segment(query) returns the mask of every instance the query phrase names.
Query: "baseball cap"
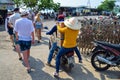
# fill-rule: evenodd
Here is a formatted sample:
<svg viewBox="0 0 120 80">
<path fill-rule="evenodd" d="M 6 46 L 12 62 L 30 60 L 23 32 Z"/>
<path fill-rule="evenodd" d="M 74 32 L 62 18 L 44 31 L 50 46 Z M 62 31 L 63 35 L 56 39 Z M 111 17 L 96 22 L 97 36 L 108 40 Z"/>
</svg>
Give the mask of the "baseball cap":
<svg viewBox="0 0 120 80">
<path fill-rule="evenodd" d="M 64 20 L 65 16 L 63 14 L 59 14 L 61 15 L 58 15 L 58 17 L 57 21 L 60 22 L 64 22 Z"/>
</svg>

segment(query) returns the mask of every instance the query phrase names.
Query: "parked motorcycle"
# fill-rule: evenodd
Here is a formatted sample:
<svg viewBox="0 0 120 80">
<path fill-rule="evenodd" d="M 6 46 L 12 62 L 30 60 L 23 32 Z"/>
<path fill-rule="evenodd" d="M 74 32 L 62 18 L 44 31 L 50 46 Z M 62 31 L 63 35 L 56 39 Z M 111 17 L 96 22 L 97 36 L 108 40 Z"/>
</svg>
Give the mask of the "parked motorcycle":
<svg viewBox="0 0 120 80">
<path fill-rule="evenodd" d="M 99 71 L 103 71 L 106 70 L 111 67 L 118 67 L 120 70 L 120 44 L 112 44 L 107 42 L 99 41 L 94 41 L 91 43 L 93 43 L 95 47 L 92 52 L 91 61 L 92 66 L 97 70 Z"/>
</svg>

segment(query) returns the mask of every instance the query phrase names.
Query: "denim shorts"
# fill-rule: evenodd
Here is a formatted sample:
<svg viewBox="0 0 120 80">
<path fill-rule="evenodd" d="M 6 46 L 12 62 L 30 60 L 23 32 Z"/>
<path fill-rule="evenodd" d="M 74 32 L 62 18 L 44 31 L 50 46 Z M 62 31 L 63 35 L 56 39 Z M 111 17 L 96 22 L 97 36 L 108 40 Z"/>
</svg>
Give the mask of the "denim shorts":
<svg viewBox="0 0 120 80">
<path fill-rule="evenodd" d="M 21 51 L 29 50 L 31 47 L 31 41 L 24 41 L 20 40 L 18 41 L 20 46 Z"/>
<path fill-rule="evenodd" d="M 36 25 L 36 29 L 41 29 L 42 27 L 42 25 Z"/>
</svg>

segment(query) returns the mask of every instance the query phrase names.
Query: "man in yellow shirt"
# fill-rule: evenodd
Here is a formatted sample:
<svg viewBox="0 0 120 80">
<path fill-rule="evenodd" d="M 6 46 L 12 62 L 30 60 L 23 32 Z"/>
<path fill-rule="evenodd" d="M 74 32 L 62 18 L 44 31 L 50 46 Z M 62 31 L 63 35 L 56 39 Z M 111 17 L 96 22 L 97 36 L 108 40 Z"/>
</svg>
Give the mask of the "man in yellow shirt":
<svg viewBox="0 0 120 80">
<path fill-rule="evenodd" d="M 56 72 L 54 74 L 55 77 L 58 77 L 59 75 L 59 71 L 60 59 L 62 55 L 66 54 L 66 53 L 71 51 L 75 51 L 79 59 L 79 62 L 82 63 L 82 59 L 79 51 L 77 48 L 77 44 L 76 41 L 79 31 L 81 27 L 81 24 L 78 24 L 78 20 L 76 18 L 72 17 L 72 18 L 65 20 L 64 23 L 66 27 L 62 28 L 59 26 L 57 26 L 57 28 L 59 31 L 60 32 L 64 34 L 64 40 L 62 46 L 59 51 L 56 58 Z"/>
<path fill-rule="evenodd" d="M 62 25 L 60 26 L 63 27 L 65 26 L 61 24 L 64 24 L 64 16 L 63 15 L 59 15 L 58 18 L 56 26 L 55 24 L 54 26 L 51 30 L 46 33 L 46 35 L 53 35 L 51 39 L 51 42 L 52 44 L 49 52 L 47 64 L 49 66 L 51 66 L 51 62 L 53 57 L 54 52 L 57 48 L 61 46 L 60 43 L 62 41 L 64 41 L 60 39 L 62 38 L 60 33 L 58 32 L 57 27 L 58 25 Z"/>
</svg>

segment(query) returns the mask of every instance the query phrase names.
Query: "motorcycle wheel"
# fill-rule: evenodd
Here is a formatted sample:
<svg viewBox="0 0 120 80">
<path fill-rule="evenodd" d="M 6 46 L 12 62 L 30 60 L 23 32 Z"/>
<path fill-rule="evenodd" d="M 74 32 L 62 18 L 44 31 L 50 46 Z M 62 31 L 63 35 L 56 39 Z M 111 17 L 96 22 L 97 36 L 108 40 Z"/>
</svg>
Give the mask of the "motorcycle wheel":
<svg viewBox="0 0 120 80">
<path fill-rule="evenodd" d="M 70 65 L 69 63 L 69 70 L 71 73 L 71 71 L 74 66 L 75 65 L 71 63 Z"/>
<path fill-rule="evenodd" d="M 67 72 L 71 72 L 73 67 L 75 66 L 72 64 L 67 64 L 63 65 L 62 63 L 62 68 Z"/>
<path fill-rule="evenodd" d="M 108 68 L 111 66 L 107 64 L 98 60 L 97 57 L 98 56 L 102 56 L 100 57 L 106 58 L 107 57 L 105 51 L 97 51 L 92 55 L 91 59 L 91 63 L 94 68 L 99 71 L 103 71 L 108 69 Z"/>
<path fill-rule="evenodd" d="M 74 64 L 72 63 L 68 64 L 67 59 L 63 57 L 61 57 L 61 67 L 67 72 L 71 72 L 71 71 L 74 66 Z"/>
</svg>

